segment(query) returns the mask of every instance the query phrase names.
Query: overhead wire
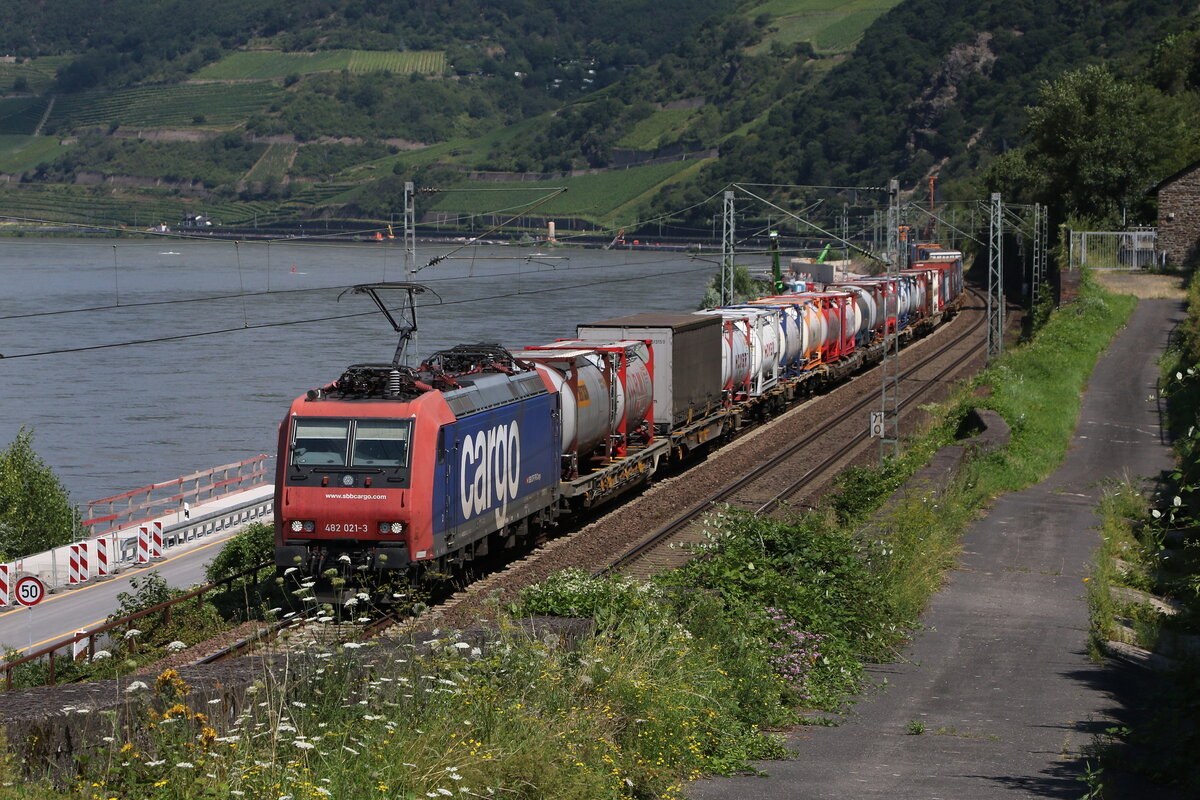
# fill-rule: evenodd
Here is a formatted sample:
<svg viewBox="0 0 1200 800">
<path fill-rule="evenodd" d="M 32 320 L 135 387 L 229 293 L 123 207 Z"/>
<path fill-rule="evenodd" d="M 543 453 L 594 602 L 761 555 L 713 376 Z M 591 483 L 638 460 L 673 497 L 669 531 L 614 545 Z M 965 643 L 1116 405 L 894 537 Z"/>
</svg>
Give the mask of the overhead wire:
<svg viewBox="0 0 1200 800">
<path fill-rule="evenodd" d="M 96 312 L 230 300 L 248 298 L 334 291 L 341 291 L 347 287 L 343 284 L 336 285 L 289 289 L 273 289 L 206 296 L 201 297 L 132 302 L 47 311 L 28 312 L 19 314 L 0 315 L 0 321 Z M 649 260 L 627 261 L 620 267 L 645 267 L 680 260 L 677 258 L 657 258 Z M 606 270 L 614 268 L 610 263 L 586 266 L 572 267 L 562 270 L 538 270 L 535 272 L 584 272 L 592 270 Z M 478 277 L 497 278 L 527 275 L 532 273 L 518 270 L 508 272 L 492 273 Z M 463 276 L 446 276 L 423 279 L 428 283 L 439 283 L 463 280 Z M 489 260 L 530 261 L 527 256 L 517 257 L 497 257 Z"/>
<path fill-rule="evenodd" d="M 177 341 L 225 334 L 249 330 L 257 330 L 342 320 L 372 315 L 379 312 L 373 310 L 337 315 L 266 323 L 250 324 L 243 326 L 117 342 L 55 349 L 9 355 L 0 354 L 0 360 L 10 360 L 66 354 Z M 527 290 L 427 304 L 425 308 L 462 305 L 480 302 L 499 300 L 620 283 L 690 274 L 710 268 L 705 266 L 671 272 L 637 275 L 573 285 L 548 287 L 543 289 Z"/>
</svg>

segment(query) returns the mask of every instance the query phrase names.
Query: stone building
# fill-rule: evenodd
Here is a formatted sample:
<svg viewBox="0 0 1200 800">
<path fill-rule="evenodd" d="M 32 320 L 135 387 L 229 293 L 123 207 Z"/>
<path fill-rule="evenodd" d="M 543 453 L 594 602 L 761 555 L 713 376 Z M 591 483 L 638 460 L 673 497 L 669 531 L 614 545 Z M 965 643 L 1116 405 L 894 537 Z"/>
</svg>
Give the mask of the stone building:
<svg viewBox="0 0 1200 800">
<path fill-rule="evenodd" d="M 1158 229 L 1157 248 L 1165 257 L 1168 264 L 1177 268 L 1191 263 L 1200 258 L 1200 160 L 1165 178 L 1152 188 L 1158 199 Z"/>
</svg>

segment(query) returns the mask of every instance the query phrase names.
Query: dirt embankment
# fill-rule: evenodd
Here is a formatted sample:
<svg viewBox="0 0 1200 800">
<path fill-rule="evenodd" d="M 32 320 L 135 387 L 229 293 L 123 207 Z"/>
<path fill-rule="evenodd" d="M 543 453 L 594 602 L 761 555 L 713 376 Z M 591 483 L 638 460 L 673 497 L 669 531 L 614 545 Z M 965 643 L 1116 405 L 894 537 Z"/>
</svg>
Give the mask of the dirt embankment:
<svg viewBox="0 0 1200 800">
<path fill-rule="evenodd" d="M 1142 299 L 1185 299 L 1186 280 L 1183 276 L 1136 272 L 1103 272 L 1097 271 L 1092 273 L 1099 284 L 1110 291 L 1122 294 L 1130 294 Z"/>
</svg>

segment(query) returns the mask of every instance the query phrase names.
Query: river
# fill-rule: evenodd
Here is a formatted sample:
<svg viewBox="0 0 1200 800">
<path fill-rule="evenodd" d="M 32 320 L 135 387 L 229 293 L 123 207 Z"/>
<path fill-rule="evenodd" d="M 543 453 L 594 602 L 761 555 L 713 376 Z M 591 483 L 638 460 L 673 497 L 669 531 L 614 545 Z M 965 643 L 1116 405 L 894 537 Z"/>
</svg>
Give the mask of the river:
<svg viewBox="0 0 1200 800">
<path fill-rule="evenodd" d="M 77 504 L 273 451 L 276 427 L 293 397 L 336 378 L 348 363 L 390 361 L 397 339 L 390 326 L 365 295 L 337 296 L 353 284 L 404 280 L 404 253 L 398 241 L 367 244 L 304 242 L 243 243 L 165 239 L 146 241 L 0 239 L 0 439 L 7 447 L 22 427 L 34 430 L 34 449 L 57 474 Z M 513 348 L 573 336 L 575 325 L 630 313 L 694 310 L 717 267 L 720 254 L 511 246 L 469 246 L 417 244 L 418 268 L 444 255 L 446 259 L 420 270 L 415 279 L 433 290 L 419 298 L 417 352 L 422 354 L 463 342 L 499 342 Z"/>
</svg>

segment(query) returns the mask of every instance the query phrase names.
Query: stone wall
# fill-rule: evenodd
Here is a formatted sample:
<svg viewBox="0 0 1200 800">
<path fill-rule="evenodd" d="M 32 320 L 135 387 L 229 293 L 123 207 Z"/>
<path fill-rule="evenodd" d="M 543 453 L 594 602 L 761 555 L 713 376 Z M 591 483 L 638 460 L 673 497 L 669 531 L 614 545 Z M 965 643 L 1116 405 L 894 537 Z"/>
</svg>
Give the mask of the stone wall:
<svg viewBox="0 0 1200 800">
<path fill-rule="evenodd" d="M 1185 265 L 1200 256 L 1200 163 L 1189 170 L 1179 174 L 1172 180 L 1161 185 L 1157 191 L 1159 204 L 1158 221 L 1158 249 L 1165 254 L 1169 264 L 1178 267 Z"/>
</svg>

